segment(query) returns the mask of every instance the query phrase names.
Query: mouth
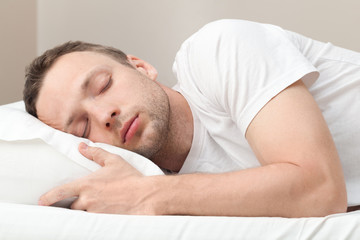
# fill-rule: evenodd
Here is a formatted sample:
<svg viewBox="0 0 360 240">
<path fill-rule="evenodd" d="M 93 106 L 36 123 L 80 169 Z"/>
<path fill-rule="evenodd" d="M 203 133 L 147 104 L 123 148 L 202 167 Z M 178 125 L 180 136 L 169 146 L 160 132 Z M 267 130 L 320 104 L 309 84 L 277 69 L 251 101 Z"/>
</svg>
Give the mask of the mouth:
<svg viewBox="0 0 360 240">
<path fill-rule="evenodd" d="M 139 126 L 140 122 L 139 115 L 137 115 L 135 116 L 126 122 L 121 130 L 121 136 L 123 144 L 125 144 L 131 140 L 135 134 Z"/>
</svg>

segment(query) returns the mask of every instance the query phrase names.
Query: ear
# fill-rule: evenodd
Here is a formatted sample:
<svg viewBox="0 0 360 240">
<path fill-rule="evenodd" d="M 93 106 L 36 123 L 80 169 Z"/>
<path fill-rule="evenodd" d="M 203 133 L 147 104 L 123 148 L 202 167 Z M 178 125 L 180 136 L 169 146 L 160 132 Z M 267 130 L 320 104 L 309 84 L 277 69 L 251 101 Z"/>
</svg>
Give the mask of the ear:
<svg viewBox="0 0 360 240">
<path fill-rule="evenodd" d="M 143 74 L 147 76 L 151 79 L 155 81 L 157 77 L 158 73 L 155 67 L 152 66 L 152 65 L 145 61 L 132 55 L 127 55 L 127 58 L 130 64 L 132 65 L 139 71 Z"/>
</svg>

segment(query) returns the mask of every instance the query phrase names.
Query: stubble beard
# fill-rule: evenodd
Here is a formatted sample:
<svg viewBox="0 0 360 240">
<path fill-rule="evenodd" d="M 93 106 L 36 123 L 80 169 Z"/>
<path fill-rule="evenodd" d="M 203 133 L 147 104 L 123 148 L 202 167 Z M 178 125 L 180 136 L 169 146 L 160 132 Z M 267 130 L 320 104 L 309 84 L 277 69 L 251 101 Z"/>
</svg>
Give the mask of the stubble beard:
<svg viewBox="0 0 360 240">
<path fill-rule="evenodd" d="M 153 160 L 154 156 L 158 155 L 164 148 L 168 140 L 170 129 L 170 105 L 168 97 L 164 90 L 158 85 L 155 83 L 150 83 L 157 85 L 156 91 L 152 91 L 149 95 L 145 97 L 146 106 L 144 110 L 148 114 L 150 121 L 150 128 L 151 132 L 146 140 L 146 143 L 145 143 L 133 150 L 135 152 L 149 159 Z"/>
</svg>

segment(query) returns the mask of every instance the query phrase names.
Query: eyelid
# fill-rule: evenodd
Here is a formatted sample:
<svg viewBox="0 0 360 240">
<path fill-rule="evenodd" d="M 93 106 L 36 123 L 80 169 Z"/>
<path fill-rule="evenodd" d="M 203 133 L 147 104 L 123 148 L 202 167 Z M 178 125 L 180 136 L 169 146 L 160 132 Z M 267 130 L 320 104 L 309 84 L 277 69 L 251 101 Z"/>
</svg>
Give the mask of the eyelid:
<svg viewBox="0 0 360 240">
<path fill-rule="evenodd" d="M 89 126 L 89 120 L 90 119 L 86 118 L 86 123 L 82 136 L 82 138 L 86 138 L 87 133 Z"/>
<path fill-rule="evenodd" d="M 110 87 L 112 83 L 112 78 L 110 74 L 109 77 L 109 78 L 106 85 L 103 87 L 99 94 L 103 93 L 104 92 Z"/>
</svg>

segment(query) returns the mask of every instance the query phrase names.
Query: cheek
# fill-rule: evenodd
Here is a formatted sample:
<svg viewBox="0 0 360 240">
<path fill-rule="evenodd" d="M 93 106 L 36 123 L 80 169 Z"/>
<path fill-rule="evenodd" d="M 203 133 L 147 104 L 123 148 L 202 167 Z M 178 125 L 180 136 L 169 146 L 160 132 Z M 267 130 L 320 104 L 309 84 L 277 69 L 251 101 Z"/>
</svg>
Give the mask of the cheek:
<svg viewBox="0 0 360 240">
<path fill-rule="evenodd" d="M 108 132 L 103 129 L 102 131 L 98 128 L 100 127 L 96 127 L 91 129 L 91 133 L 89 137 L 87 138 L 93 142 L 99 142 L 109 144 L 113 144 L 113 140 L 111 136 Z"/>
<path fill-rule="evenodd" d="M 129 98 L 130 99 L 131 99 L 137 94 L 135 93 L 139 91 L 134 91 L 134 88 L 130 86 L 125 84 L 121 84 L 117 83 L 118 84 L 115 84 L 111 87 L 108 90 L 104 95 L 104 99 L 106 99 L 106 101 L 110 103 L 119 105 L 120 104 L 125 104 Z"/>
</svg>

